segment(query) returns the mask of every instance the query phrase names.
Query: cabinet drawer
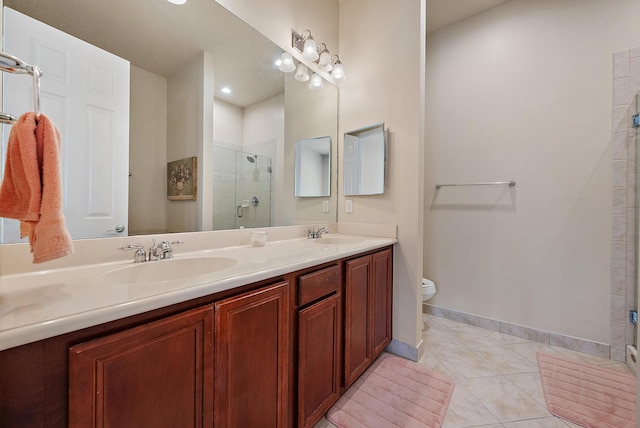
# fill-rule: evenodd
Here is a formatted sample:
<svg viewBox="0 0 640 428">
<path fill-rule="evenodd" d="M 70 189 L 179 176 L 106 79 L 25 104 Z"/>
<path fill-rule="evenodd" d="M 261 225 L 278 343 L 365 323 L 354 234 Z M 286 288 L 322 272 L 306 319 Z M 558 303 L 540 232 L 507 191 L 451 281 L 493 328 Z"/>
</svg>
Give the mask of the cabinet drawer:
<svg viewBox="0 0 640 428">
<path fill-rule="evenodd" d="M 340 290 L 341 280 L 341 273 L 340 266 L 336 265 L 300 277 L 298 282 L 299 290 L 298 304 L 301 306 L 327 295 Z"/>
</svg>

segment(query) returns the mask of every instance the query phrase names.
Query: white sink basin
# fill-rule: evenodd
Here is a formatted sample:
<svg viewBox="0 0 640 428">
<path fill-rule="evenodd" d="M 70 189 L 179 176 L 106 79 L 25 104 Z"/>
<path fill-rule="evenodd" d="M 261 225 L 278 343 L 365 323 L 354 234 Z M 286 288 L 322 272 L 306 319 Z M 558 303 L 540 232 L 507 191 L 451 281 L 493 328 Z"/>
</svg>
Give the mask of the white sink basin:
<svg viewBox="0 0 640 428">
<path fill-rule="evenodd" d="M 328 237 L 318 238 L 316 241 L 317 243 L 331 245 L 338 245 L 355 244 L 360 243 L 364 241 L 364 239 L 356 237 L 342 237 L 336 236 L 338 237 Z"/>
<path fill-rule="evenodd" d="M 194 257 L 196 258 L 173 259 L 148 262 L 133 265 L 107 272 L 101 276 L 106 281 L 110 283 L 121 284 L 152 283 L 153 282 L 165 282 L 189 278 L 208 274 L 228 268 L 238 263 L 235 259 L 223 257 Z"/>
</svg>

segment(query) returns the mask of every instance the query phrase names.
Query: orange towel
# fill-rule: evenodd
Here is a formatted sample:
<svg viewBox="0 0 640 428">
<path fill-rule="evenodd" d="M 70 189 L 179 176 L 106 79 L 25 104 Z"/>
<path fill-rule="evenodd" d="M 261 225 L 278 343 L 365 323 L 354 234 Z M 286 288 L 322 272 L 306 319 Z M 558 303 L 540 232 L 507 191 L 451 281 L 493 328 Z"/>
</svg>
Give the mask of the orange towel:
<svg viewBox="0 0 640 428">
<path fill-rule="evenodd" d="M 0 216 L 21 220 L 21 237 L 28 235 L 34 263 L 40 263 L 73 254 L 72 240 L 66 228 L 62 208 L 62 189 L 61 185 L 59 151 L 60 135 L 55 126 L 47 116 L 41 114 L 37 122 L 34 113 L 25 113 L 12 128 L 8 144 L 5 177 L 0 187 Z"/>
<path fill-rule="evenodd" d="M 36 222 L 39 218 L 41 195 L 41 183 L 37 155 L 37 146 L 35 138 L 36 121 L 34 113 L 24 113 L 12 127 L 7 148 L 4 177 L 0 187 L 0 217 L 17 219 L 23 222 Z"/>
</svg>

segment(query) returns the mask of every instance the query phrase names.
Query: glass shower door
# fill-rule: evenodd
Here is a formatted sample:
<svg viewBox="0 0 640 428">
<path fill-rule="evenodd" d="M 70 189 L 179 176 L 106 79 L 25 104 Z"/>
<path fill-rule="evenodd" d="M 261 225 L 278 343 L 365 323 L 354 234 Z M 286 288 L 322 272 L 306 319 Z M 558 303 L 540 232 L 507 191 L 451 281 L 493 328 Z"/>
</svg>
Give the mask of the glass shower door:
<svg viewBox="0 0 640 428">
<path fill-rule="evenodd" d="M 272 197 L 272 161 L 270 157 L 241 151 L 226 147 L 215 145 L 213 146 L 213 230 L 223 230 L 241 228 L 267 227 L 271 225 Z"/>
<path fill-rule="evenodd" d="M 244 152 L 237 152 L 236 161 L 236 192 L 235 196 L 236 206 L 235 228 L 243 227 L 247 228 L 266 227 L 270 226 L 271 220 L 271 175 L 272 169 L 271 158 L 265 156 Z"/>
</svg>

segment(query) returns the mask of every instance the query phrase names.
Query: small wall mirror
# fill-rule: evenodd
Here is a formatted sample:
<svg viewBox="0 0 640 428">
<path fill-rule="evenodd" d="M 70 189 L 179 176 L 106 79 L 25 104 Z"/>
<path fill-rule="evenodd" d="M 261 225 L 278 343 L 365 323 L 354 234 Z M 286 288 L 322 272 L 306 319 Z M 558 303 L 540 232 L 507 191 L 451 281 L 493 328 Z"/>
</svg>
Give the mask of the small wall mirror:
<svg viewBox="0 0 640 428">
<path fill-rule="evenodd" d="M 295 144 L 295 197 L 325 197 L 330 196 L 331 147 L 331 138 L 327 136 L 318 138 L 298 140 Z"/>
<path fill-rule="evenodd" d="M 386 133 L 383 123 L 360 129 L 344 133 L 343 167 L 344 175 L 344 192 L 345 196 L 384 194 L 386 139 Z"/>
</svg>

